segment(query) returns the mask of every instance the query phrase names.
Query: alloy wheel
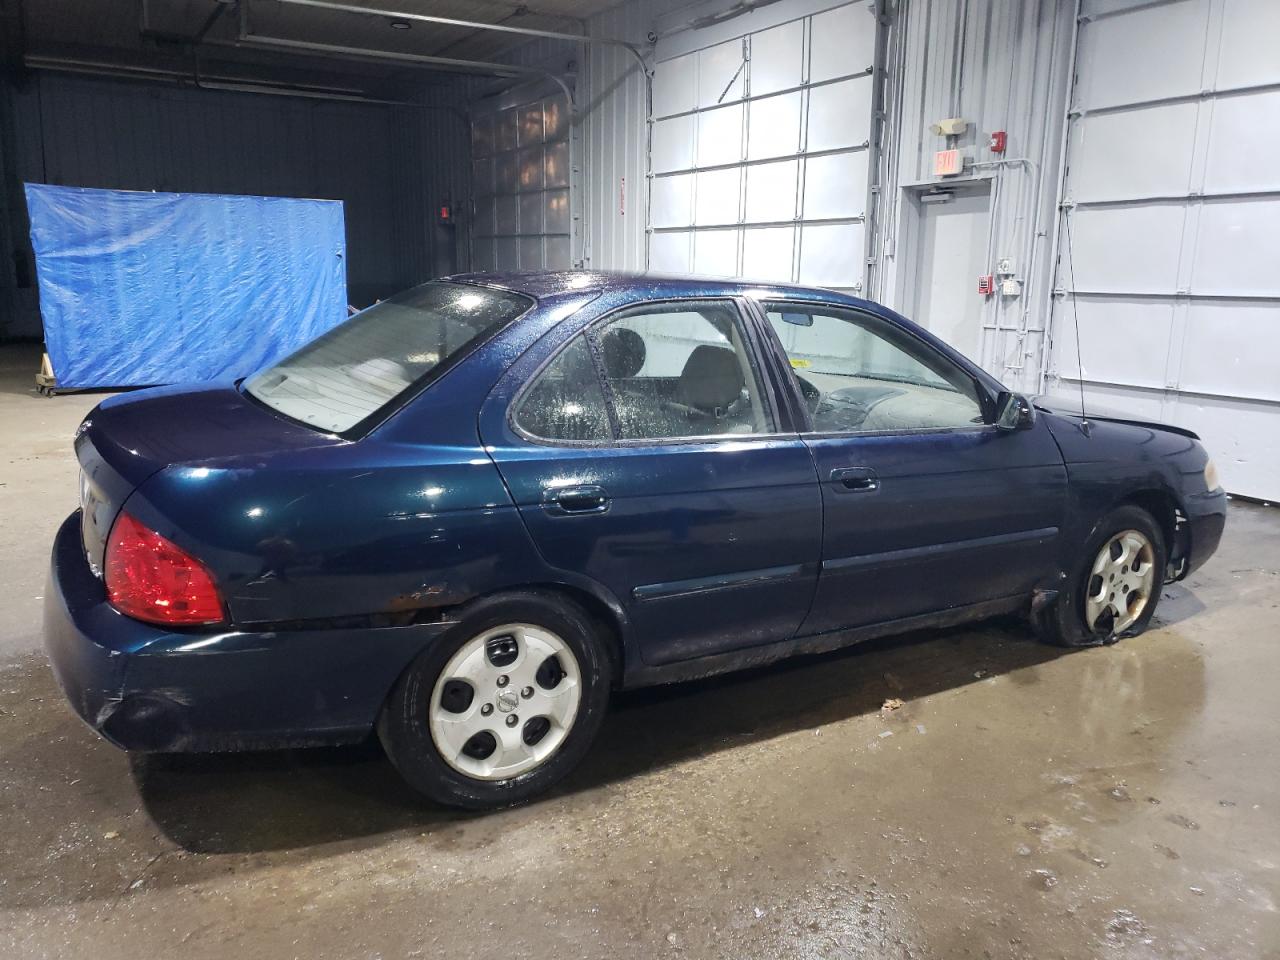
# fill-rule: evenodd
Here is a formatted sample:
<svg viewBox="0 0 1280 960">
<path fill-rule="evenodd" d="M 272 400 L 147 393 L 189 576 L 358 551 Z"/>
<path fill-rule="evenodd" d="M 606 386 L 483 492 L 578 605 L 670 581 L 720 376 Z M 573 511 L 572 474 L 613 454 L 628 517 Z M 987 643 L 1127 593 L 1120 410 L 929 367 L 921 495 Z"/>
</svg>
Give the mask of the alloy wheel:
<svg viewBox="0 0 1280 960">
<path fill-rule="evenodd" d="M 1157 588 L 1153 546 L 1145 534 L 1129 528 L 1113 536 L 1103 545 L 1092 566 L 1085 594 L 1085 623 L 1092 633 L 1106 637 L 1117 636 L 1134 624 L 1142 615 L 1152 598 L 1152 591 Z"/>
</svg>

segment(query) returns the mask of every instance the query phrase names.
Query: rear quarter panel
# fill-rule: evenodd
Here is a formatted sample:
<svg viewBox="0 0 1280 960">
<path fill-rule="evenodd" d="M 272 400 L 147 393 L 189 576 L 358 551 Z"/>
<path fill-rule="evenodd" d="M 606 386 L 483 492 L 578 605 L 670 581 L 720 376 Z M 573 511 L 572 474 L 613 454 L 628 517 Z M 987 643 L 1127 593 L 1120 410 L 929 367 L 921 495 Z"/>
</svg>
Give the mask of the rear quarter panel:
<svg viewBox="0 0 1280 960">
<path fill-rule="evenodd" d="M 526 576 L 536 557 L 493 464 L 479 448 L 356 443 L 344 448 L 260 459 L 252 463 L 168 467 L 150 478 L 130 499 L 126 508 L 144 523 L 188 549 L 214 571 L 234 622 L 244 624 L 389 613 L 457 604 L 501 584 Z"/>
</svg>

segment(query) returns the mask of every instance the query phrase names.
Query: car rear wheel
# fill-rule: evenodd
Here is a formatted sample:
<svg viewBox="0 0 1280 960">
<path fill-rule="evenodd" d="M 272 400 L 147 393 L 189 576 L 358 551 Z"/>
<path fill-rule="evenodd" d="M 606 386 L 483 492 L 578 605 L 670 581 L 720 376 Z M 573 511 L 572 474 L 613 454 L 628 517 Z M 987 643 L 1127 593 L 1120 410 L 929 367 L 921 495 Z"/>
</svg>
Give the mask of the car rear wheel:
<svg viewBox="0 0 1280 960">
<path fill-rule="evenodd" d="M 1149 513 L 1135 506 L 1122 506 L 1104 517 L 1086 543 L 1075 568 L 1055 602 L 1038 615 L 1035 624 L 1045 640 L 1063 646 L 1086 646 L 1112 643 L 1123 636 L 1137 635 L 1146 629 L 1157 606 L 1164 579 L 1166 549 L 1159 525 Z"/>
<path fill-rule="evenodd" d="M 597 624 L 576 605 L 555 595 L 530 592 L 497 596 L 479 601 L 465 613 L 458 625 L 417 658 L 394 688 L 379 718 L 378 734 L 393 764 L 413 787 L 440 803 L 476 810 L 516 804 L 549 787 L 569 772 L 585 754 L 600 725 L 608 703 L 610 680 L 608 655 Z"/>
</svg>

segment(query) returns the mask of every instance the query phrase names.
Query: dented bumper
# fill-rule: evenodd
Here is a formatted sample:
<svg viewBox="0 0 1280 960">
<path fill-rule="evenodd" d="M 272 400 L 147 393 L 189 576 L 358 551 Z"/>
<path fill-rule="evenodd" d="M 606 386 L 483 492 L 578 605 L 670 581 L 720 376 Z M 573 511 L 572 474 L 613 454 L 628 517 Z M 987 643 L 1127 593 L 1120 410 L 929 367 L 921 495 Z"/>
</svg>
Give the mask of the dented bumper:
<svg viewBox="0 0 1280 960">
<path fill-rule="evenodd" d="M 91 573 L 81 548 L 78 512 L 63 523 L 55 540 L 44 604 L 44 640 L 53 670 L 72 707 L 86 723 L 116 745 L 129 750 L 173 752 L 231 750 L 344 742 L 363 738 L 371 730 L 383 701 L 402 671 L 449 623 L 354 629 L 295 629 L 272 631 L 173 632 L 125 617 L 108 605 L 102 583 Z"/>
</svg>

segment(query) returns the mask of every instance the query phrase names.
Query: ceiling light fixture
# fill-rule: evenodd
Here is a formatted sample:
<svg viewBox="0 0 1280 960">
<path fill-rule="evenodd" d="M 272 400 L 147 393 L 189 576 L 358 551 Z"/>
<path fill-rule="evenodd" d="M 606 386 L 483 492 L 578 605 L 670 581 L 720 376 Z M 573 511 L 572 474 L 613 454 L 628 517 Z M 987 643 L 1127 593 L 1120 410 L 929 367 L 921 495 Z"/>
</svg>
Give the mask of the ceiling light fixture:
<svg viewBox="0 0 1280 960">
<path fill-rule="evenodd" d="M 389 25 L 392 29 L 404 31 L 411 29 L 412 24 L 409 21 L 401 19 L 394 19 L 389 21 Z"/>
</svg>

